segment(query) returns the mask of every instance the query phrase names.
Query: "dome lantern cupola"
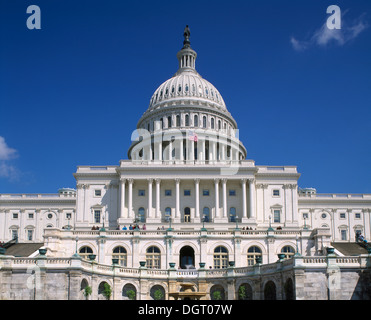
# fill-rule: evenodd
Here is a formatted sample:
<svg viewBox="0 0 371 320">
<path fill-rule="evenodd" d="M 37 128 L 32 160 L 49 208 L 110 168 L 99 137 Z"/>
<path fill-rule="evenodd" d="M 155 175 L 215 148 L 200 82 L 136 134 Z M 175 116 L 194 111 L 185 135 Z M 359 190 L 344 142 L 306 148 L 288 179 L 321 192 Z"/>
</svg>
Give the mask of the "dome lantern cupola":
<svg viewBox="0 0 371 320">
<path fill-rule="evenodd" d="M 195 69 L 195 62 L 197 55 L 197 54 L 192 48 L 191 49 L 189 37 L 190 39 L 190 30 L 188 26 L 189 25 L 187 25 L 184 31 L 184 35 L 183 48 L 177 53 L 177 57 L 179 62 L 179 69 L 176 75 L 178 75 L 181 73 L 186 71 L 191 72 L 197 73 Z"/>
</svg>

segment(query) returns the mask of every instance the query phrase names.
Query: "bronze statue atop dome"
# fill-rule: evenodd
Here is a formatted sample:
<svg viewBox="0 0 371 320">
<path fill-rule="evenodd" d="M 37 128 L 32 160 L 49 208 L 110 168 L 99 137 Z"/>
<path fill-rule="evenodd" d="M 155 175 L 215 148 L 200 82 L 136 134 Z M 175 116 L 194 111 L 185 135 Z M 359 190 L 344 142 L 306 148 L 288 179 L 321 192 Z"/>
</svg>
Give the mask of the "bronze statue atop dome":
<svg viewBox="0 0 371 320">
<path fill-rule="evenodd" d="M 184 44 L 183 48 L 189 48 L 190 46 L 190 39 L 189 41 L 190 35 L 190 30 L 187 24 L 184 30 L 184 39 L 185 39 L 183 43 Z"/>
</svg>

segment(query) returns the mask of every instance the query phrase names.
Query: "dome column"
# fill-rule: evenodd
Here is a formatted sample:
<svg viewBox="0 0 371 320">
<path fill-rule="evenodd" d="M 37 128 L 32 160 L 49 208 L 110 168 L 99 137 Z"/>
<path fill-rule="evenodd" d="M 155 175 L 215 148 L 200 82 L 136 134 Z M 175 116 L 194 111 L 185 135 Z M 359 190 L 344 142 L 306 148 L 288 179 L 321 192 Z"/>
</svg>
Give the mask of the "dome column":
<svg viewBox="0 0 371 320">
<path fill-rule="evenodd" d="M 194 179 L 195 183 L 195 215 L 193 223 L 194 222 L 199 222 L 200 220 L 199 203 L 199 184 L 200 180 L 201 179 L 198 178 Z"/>
<path fill-rule="evenodd" d="M 174 222 L 176 223 L 180 223 L 180 179 L 178 178 L 175 179 L 176 198 L 176 202 L 175 213 Z"/>
</svg>

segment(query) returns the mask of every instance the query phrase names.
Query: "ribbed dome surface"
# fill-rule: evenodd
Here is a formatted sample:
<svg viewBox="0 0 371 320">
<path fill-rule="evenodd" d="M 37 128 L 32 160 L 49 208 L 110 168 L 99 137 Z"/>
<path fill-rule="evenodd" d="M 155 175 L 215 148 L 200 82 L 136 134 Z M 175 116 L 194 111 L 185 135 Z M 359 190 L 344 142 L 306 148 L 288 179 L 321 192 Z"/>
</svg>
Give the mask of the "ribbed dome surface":
<svg viewBox="0 0 371 320">
<path fill-rule="evenodd" d="M 166 103 L 176 103 L 177 100 L 183 100 L 185 99 L 193 101 L 194 104 L 199 104 L 203 102 L 207 103 L 212 107 L 221 111 L 226 111 L 226 107 L 223 98 L 217 89 L 209 82 L 201 77 L 197 72 L 188 71 L 184 71 L 177 74 L 160 85 L 153 95 L 150 101 L 149 110 L 152 111 L 159 108 Z"/>
</svg>

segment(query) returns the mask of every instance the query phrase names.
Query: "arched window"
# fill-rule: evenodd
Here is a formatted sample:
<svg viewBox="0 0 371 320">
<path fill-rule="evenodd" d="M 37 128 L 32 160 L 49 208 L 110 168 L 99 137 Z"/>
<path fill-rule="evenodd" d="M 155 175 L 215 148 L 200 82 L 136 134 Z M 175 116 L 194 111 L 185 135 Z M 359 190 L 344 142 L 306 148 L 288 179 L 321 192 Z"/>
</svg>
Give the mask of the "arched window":
<svg viewBox="0 0 371 320">
<path fill-rule="evenodd" d="M 210 288 L 210 299 L 213 300 L 224 300 L 225 298 L 225 292 L 224 288 L 220 285 L 215 285 Z"/>
<path fill-rule="evenodd" d="M 91 254 L 93 254 L 93 250 L 88 246 L 85 246 L 81 247 L 79 251 L 79 255 L 80 255 L 82 259 L 89 260 L 88 256 Z"/>
<path fill-rule="evenodd" d="M 145 222 L 145 209 L 142 207 L 138 209 L 138 218 L 139 222 Z"/>
<path fill-rule="evenodd" d="M 169 116 L 168 119 L 168 128 L 171 128 L 172 127 L 172 123 L 171 116 Z"/>
<path fill-rule="evenodd" d="M 203 218 L 205 222 L 210 222 L 210 217 L 209 215 L 210 211 L 208 207 L 204 207 L 203 210 Z"/>
<path fill-rule="evenodd" d="M 98 296 L 100 295 L 104 297 L 104 298 L 109 300 L 109 296 L 108 298 L 105 293 L 107 288 L 110 288 L 109 284 L 106 282 L 104 281 L 100 283 L 98 287 Z M 103 298 L 98 297 L 99 300 Z"/>
<path fill-rule="evenodd" d="M 253 291 L 251 285 L 247 283 L 242 283 L 244 284 L 241 284 L 238 290 L 238 296 L 239 300 L 252 300 L 253 296 Z"/>
<path fill-rule="evenodd" d="M 185 126 L 189 126 L 189 116 L 187 113 L 185 116 Z"/>
<path fill-rule="evenodd" d="M 122 294 L 123 300 L 136 300 L 137 291 L 134 285 L 129 283 L 126 283 L 122 290 Z"/>
<path fill-rule="evenodd" d="M 203 116 L 203 128 L 206 128 L 207 123 L 207 119 L 206 116 Z"/>
<path fill-rule="evenodd" d="M 221 130 L 221 120 L 218 120 L 218 129 Z"/>
<path fill-rule="evenodd" d="M 198 127 L 199 126 L 198 121 L 198 115 L 195 115 L 194 118 L 194 127 Z"/>
<path fill-rule="evenodd" d="M 264 300 L 276 300 L 276 286 L 274 282 L 273 281 L 269 281 L 265 284 L 264 291 Z"/>
<path fill-rule="evenodd" d="M 289 259 L 295 254 L 295 250 L 290 246 L 285 246 L 281 249 L 281 253 L 284 253 L 285 255 L 285 259 Z"/>
<path fill-rule="evenodd" d="M 211 118 L 211 129 L 214 129 L 215 125 L 215 121 L 214 118 Z"/>
<path fill-rule="evenodd" d="M 169 207 L 165 208 L 165 222 L 169 222 L 169 221 L 171 217 L 171 209 L 172 208 Z"/>
<path fill-rule="evenodd" d="M 176 118 L 176 126 L 179 127 L 180 127 L 180 115 L 177 115 Z"/>
<path fill-rule="evenodd" d="M 165 295 L 165 289 L 160 285 L 154 285 L 150 290 L 150 297 L 154 300 L 165 300 L 166 296 Z"/>
<path fill-rule="evenodd" d="M 230 222 L 236 222 L 236 208 L 232 207 L 230 209 Z"/>
<path fill-rule="evenodd" d="M 159 269 L 161 264 L 161 257 L 159 248 L 155 246 L 152 246 L 148 248 L 146 252 L 146 264 L 147 268 Z"/>
<path fill-rule="evenodd" d="M 112 255 L 112 259 L 118 259 L 118 264 L 122 266 L 127 266 L 127 252 L 125 248 L 121 246 L 118 246 L 114 248 Z"/>
<path fill-rule="evenodd" d="M 248 249 L 247 256 L 247 265 L 250 266 L 255 265 L 257 261 L 257 258 L 261 258 L 262 256 L 262 252 L 260 248 L 256 246 L 252 246 Z"/>
<path fill-rule="evenodd" d="M 228 264 L 228 251 L 225 247 L 221 246 L 219 246 L 215 248 L 214 253 L 214 268 L 216 269 L 227 268 Z"/>
</svg>

